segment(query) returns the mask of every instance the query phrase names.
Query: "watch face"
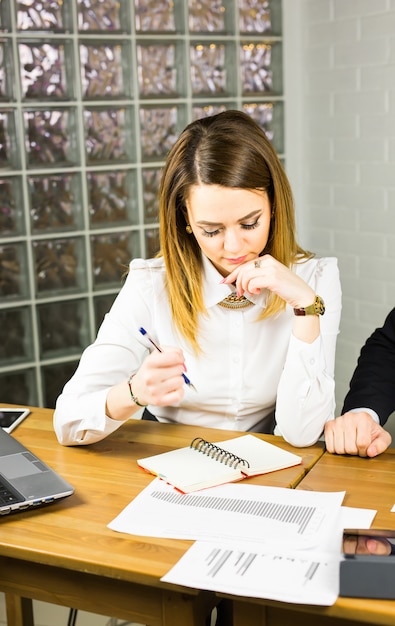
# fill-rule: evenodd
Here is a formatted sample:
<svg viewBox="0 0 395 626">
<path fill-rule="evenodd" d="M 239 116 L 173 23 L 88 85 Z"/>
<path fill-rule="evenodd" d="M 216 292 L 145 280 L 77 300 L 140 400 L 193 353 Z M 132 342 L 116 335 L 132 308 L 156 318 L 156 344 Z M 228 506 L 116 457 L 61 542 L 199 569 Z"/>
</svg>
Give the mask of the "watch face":
<svg viewBox="0 0 395 626">
<path fill-rule="evenodd" d="M 325 306 L 323 301 L 318 295 L 315 304 L 316 312 L 321 315 L 323 315 L 325 311 Z"/>
</svg>

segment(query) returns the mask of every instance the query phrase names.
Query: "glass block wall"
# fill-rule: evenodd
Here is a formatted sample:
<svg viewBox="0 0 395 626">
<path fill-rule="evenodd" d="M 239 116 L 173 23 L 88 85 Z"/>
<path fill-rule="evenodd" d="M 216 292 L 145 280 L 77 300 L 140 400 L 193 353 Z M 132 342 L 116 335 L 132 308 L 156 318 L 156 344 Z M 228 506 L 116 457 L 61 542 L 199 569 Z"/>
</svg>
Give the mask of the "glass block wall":
<svg viewBox="0 0 395 626">
<path fill-rule="evenodd" d="M 231 108 L 242 109 L 258 121 L 283 157 L 283 106 L 281 0 L 75 0 L 0 0 L 0 401 L 53 407 L 58 394 L 76 367 L 82 350 L 93 340 L 104 315 L 121 286 L 123 275 L 132 256 L 152 257 L 158 250 L 157 196 L 158 181 L 165 156 L 182 129 L 190 120 Z"/>
</svg>

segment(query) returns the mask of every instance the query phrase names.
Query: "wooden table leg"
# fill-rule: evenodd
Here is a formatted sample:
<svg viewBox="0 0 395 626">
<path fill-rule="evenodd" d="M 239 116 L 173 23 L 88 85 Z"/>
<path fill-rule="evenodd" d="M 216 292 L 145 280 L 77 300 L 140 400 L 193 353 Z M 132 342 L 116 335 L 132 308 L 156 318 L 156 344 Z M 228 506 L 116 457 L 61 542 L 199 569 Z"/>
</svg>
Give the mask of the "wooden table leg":
<svg viewBox="0 0 395 626">
<path fill-rule="evenodd" d="M 186 624 L 196 626 L 200 626 L 204 625 L 214 606 L 219 602 L 214 593 L 208 592 L 204 592 L 196 596 L 168 593 L 164 592 L 162 608 L 163 608 L 162 620 L 163 626 L 174 626 L 177 624 Z"/>
<path fill-rule="evenodd" d="M 33 602 L 31 599 L 25 598 L 9 593 L 5 593 L 6 613 L 7 622 L 8 626 L 34 626 L 33 606 Z"/>
</svg>

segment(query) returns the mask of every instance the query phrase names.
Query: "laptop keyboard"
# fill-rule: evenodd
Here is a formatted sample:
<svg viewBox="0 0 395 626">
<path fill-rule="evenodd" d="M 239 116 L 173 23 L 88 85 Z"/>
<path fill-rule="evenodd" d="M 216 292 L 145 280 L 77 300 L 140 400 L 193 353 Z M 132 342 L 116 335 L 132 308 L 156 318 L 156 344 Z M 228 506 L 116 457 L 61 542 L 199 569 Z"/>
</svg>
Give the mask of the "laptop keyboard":
<svg viewBox="0 0 395 626">
<path fill-rule="evenodd" d="M 5 482 L 4 482 L 0 475 L 0 506 L 11 505 L 17 502 L 20 502 L 21 500 L 20 496 L 16 496 L 14 492 L 12 492 Z"/>
</svg>

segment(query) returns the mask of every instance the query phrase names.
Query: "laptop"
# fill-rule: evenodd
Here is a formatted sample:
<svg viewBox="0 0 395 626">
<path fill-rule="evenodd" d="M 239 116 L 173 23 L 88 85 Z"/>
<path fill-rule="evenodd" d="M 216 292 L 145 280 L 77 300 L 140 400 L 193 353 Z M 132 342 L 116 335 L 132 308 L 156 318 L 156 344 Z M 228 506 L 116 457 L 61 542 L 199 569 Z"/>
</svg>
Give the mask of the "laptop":
<svg viewBox="0 0 395 626">
<path fill-rule="evenodd" d="M 52 469 L 12 436 L 0 428 L 0 515 L 3 515 L 45 505 L 70 495 L 74 492 L 74 488 Z"/>
</svg>

